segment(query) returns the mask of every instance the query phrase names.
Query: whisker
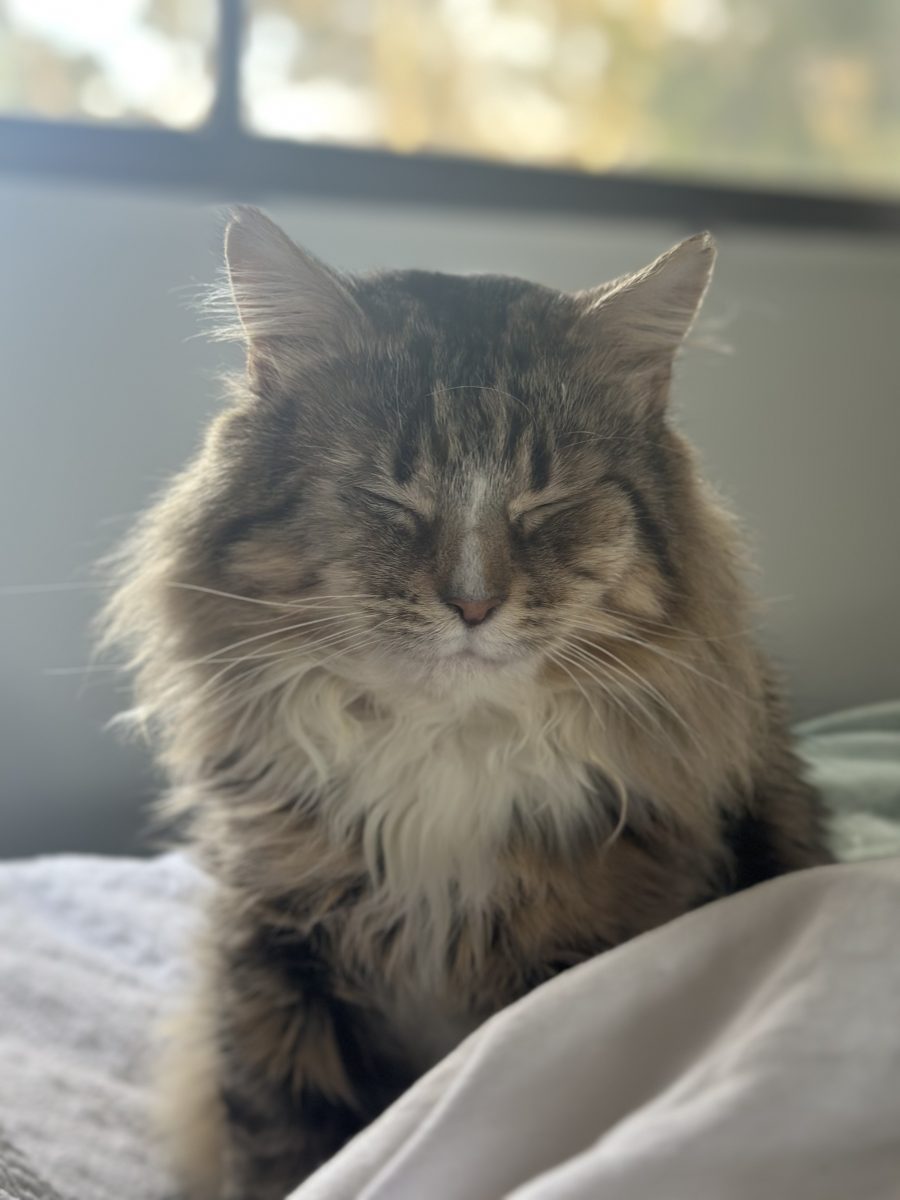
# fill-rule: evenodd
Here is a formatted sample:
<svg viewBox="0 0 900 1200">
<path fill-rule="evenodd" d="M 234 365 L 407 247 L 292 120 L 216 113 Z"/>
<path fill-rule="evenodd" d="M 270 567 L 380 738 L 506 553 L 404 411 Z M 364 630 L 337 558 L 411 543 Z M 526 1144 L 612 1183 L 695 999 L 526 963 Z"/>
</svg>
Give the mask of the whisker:
<svg viewBox="0 0 900 1200">
<path fill-rule="evenodd" d="M 300 646 L 294 644 L 294 648 L 308 653 L 325 645 L 329 645 L 342 638 L 362 632 L 363 625 L 361 617 L 353 627 L 336 631 L 326 635 L 311 643 L 306 643 Z M 199 690 L 204 692 L 219 679 L 228 675 L 230 667 L 241 662 L 248 662 L 259 661 L 261 656 L 254 654 L 250 654 L 230 661 L 223 669 L 213 674 L 210 679 L 201 684 Z M 272 658 L 287 657 L 284 649 L 266 656 L 266 660 Z M 227 681 L 228 685 L 239 683 L 243 677 L 243 673 L 238 675 L 236 679 Z M 293 638 L 286 636 L 278 644 L 293 643 Z M 205 660 L 200 660 L 192 665 L 198 665 Z M 205 698 L 209 700 L 210 696 L 206 694 Z"/>
<path fill-rule="evenodd" d="M 199 688 L 197 692 L 203 694 L 204 703 L 216 702 L 225 711 L 237 704 L 243 705 L 253 701 L 253 694 L 248 691 L 248 686 L 255 679 L 262 677 L 266 672 L 271 670 L 271 664 L 267 661 L 247 669 L 234 676 L 223 678 L 217 687 L 208 687 L 228 673 L 222 672 L 213 677 Z M 247 661 L 256 661 L 248 657 Z"/>
<path fill-rule="evenodd" d="M 327 602 L 321 605 L 311 604 L 298 607 L 294 615 L 304 615 L 311 612 L 315 612 L 319 607 L 328 610 L 336 615 L 341 615 L 360 611 L 360 606 L 356 604 Z M 263 626 L 272 626 L 285 619 L 289 615 L 282 612 L 278 612 L 274 614 L 265 614 L 261 616 L 251 618 L 242 614 L 240 623 L 248 628 Z"/>
<path fill-rule="evenodd" d="M 322 666 L 339 658 L 352 651 L 358 651 L 372 645 L 377 643 L 378 639 L 374 637 L 364 637 L 345 646 L 340 646 L 337 650 L 316 663 L 317 666 Z M 377 625 L 365 632 L 368 634 L 373 633 L 381 626 Z"/>
<path fill-rule="evenodd" d="M 616 671 L 626 679 L 630 680 L 655 700 L 662 711 L 670 715 L 682 728 L 693 743 L 696 749 L 702 753 L 704 749 L 692 727 L 678 711 L 673 704 L 659 689 L 627 663 L 603 645 L 599 647 L 581 638 L 594 651 L 598 650 L 613 661 L 604 663 L 607 668 Z M 673 749 L 677 744 L 672 740 Z"/>
<path fill-rule="evenodd" d="M 182 665 L 186 667 L 200 665 L 207 662 L 243 661 L 246 659 L 236 659 L 230 660 L 220 657 L 250 642 L 329 622 L 345 619 L 348 615 L 359 614 L 357 609 L 353 607 L 332 615 L 285 627 L 283 626 L 238 641 L 216 650 L 201 658 L 186 661 Z M 89 674 L 100 671 L 115 672 L 127 670 L 133 665 L 127 661 L 113 664 L 97 663 L 80 666 L 48 667 L 43 669 L 42 674 L 52 676 L 64 676 Z"/>
<path fill-rule="evenodd" d="M 654 700 L 660 711 L 674 717 L 698 750 L 703 751 L 692 728 L 664 695 L 610 652 L 606 651 L 612 662 L 604 660 L 602 664 L 604 671 L 611 672 L 622 689 L 622 697 L 636 707 L 655 727 L 665 746 L 674 753 L 687 765 L 688 760 L 683 747 L 674 736 L 671 728 L 663 724 L 660 713 L 649 707 L 634 690 L 636 686 Z M 583 670 L 594 678 L 597 683 L 602 683 L 593 671 L 599 664 L 585 649 L 566 643 L 571 654 L 581 657 Z M 654 736 L 653 731 L 645 726 L 641 726 L 648 735 Z M 599 649 L 591 644 L 591 650 Z"/>
<path fill-rule="evenodd" d="M 580 437 L 582 441 L 573 443 L 574 445 L 585 444 L 589 442 L 637 442 L 642 445 L 660 445 L 659 439 L 649 437 L 645 435 L 613 435 L 601 434 L 593 430 L 574 429 L 563 431 L 560 436 L 560 441 L 575 437 Z"/>
<path fill-rule="evenodd" d="M 566 646 L 570 656 L 569 661 L 576 665 L 615 702 L 617 706 L 630 720 L 635 721 L 635 717 L 623 707 L 623 701 L 630 703 L 648 720 L 656 727 L 658 733 L 636 721 L 639 727 L 649 736 L 658 738 L 662 736 L 665 746 L 678 752 L 678 748 L 656 714 L 634 693 L 630 681 L 621 696 L 610 687 L 607 681 L 602 680 L 593 669 L 597 664 L 576 647 Z M 606 664 L 607 668 L 613 670 L 617 678 L 629 678 L 619 672 L 610 664 Z"/>
<path fill-rule="evenodd" d="M 375 643 L 377 639 L 371 635 L 381 626 L 380 624 L 365 630 L 355 629 L 341 632 L 330 639 L 324 639 L 320 646 L 327 641 L 336 648 L 332 653 L 320 659 L 314 659 L 310 665 L 319 668 L 349 652 L 365 648 Z M 272 684 L 268 684 L 255 694 L 236 689 L 226 703 L 226 707 L 234 707 L 238 705 L 247 709 L 240 719 L 237 729 L 248 719 L 253 705 L 270 694 L 273 690 Z M 295 676 L 280 681 L 276 684 L 274 690 L 290 687 L 297 681 Z M 270 669 L 266 663 L 263 667 L 252 668 L 248 674 L 250 677 L 262 675 Z M 224 690 L 224 694 L 227 698 L 230 686 L 241 682 L 240 678 L 235 681 L 228 681 L 228 685 Z M 344 639 L 348 639 L 344 646 L 339 643 Z"/>
<path fill-rule="evenodd" d="M 357 650 L 374 643 L 378 640 L 371 635 L 392 621 L 393 617 L 386 617 L 374 626 L 366 627 L 358 621 L 352 627 L 329 634 L 311 643 L 293 644 L 291 649 L 299 653 L 296 657 L 313 655 L 306 665 L 318 668 L 352 650 Z M 261 666 L 250 668 L 250 672 L 243 672 L 234 679 L 227 679 L 224 685 L 220 685 L 220 695 L 227 694 L 230 688 L 239 686 L 246 675 L 252 676 L 270 668 L 268 660 L 282 658 L 287 662 L 295 658 L 291 652 L 279 651 L 278 653 L 265 655 L 266 661 Z M 334 648 L 332 653 L 320 658 L 313 653 L 327 646 Z M 227 666 L 224 671 L 217 673 L 209 682 L 213 682 L 220 676 L 227 673 Z M 235 701 L 243 701 L 243 694 L 235 690 Z M 257 661 L 262 656 L 254 655 L 247 656 L 247 661 Z M 263 692 L 272 690 L 268 686 Z"/>
<path fill-rule="evenodd" d="M 599 618 L 607 618 L 620 619 L 630 623 L 630 627 L 637 623 L 649 626 L 648 632 L 656 633 L 668 639 L 713 643 L 745 637 L 757 633 L 759 629 L 747 627 L 722 635 L 707 635 L 689 632 L 671 624 L 641 615 L 611 608 L 604 603 L 599 608 L 567 609 L 567 614 L 573 623 L 587 625 L 587 621 L 594 621 L 594 631 L 602 633 L 612 633 L 610 626 L 597 623 Z"/>
<path fill-rule="evenodd" d="M 644 640 L 623 634 L 610 634 L 612 639 L 637 645 L 673 663 L 703 680 L 744 701 L 748 701 L 752 698 L 699 669 L 679 656 L 669 652 Z"/>
<path fill-rule="evenodd" d="M 618 780 L 613 779 L 607 776 L 620 800 L 619 811 L 617 822 L 604 844 L 604 849 L 609 847 L 619 838 L 627 823 L 629 800 L 627 788 Z M 548 658 L 563 670 L 581 692 L 601 727 L 603 723 L 596 711 L 588 693 L 574 674 L 565 664 L 558 651 L 552 651 L 548 653 Z M 608 693 L 614 704 L 617 703 L 615 697 Z"/>
<path fill-rule="evenodd" d="M 635 624 L 647 626 L 643 631 L 673 641 L 687 641 L 714 645 L 721 642 L 733 641 L 737 639 L 745 639 L 759 633 L 759 627 L 747 626 L 719 635 L 692 633 L 677 626 L 633 614 L 629 614 L 611 609 L 607 610 L 615 618 L 631 623 L 632 628 Z"/>
<path fill-rule="evenodd" d="M 335 614 L 277 628 L 243 638 L 224 647 L 218 648 L 209 655 L 193 660 L 187 660 L 182 666 L 196 666 L 212 660 L 218 655 L 227 654 L 234 650 L 251 643 L 327 623 L 332 623 L 336 621 L 352 619 L 356 610 L 352 610 L 348 613 Z M 361 618 L 363 614 L 355 614 Z"/>
<path fill-rule="evenodd" d="M 376 595 L 372 593 L 355 593 L 312 596 L 293 601 L 276 601 L 253 597 L 191 583 L 173 581 L 166 584 L 167 587 L 191 591 L 268 607 L 291 609 L 314 605 L 323 601 L 355 599 L 376 599 Z"/>
</svg>

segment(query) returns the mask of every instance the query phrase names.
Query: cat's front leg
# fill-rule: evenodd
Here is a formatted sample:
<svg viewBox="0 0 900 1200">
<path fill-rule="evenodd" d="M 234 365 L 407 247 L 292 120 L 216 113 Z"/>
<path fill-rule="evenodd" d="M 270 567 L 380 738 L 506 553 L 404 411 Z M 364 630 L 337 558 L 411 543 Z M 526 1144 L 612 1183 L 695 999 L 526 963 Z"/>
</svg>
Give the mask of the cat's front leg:
<svg viewBox="0 0 900 1200">
<path fill-rule="evenodd" d="M 292 1073 L 307 1077 L 308 1083 L 286 1081 L 279 1057 L 283 1050 L 273 1042 L 271 1063 L 268 1068 L 256 1058 L 256 1049 L 237 1044 L 222 1048 L 220 1094 L 223 1129 L 220 1200 L 283 1200 L 295 1187 L 340 1148 L 364 1123 L 359 1108 L 344 1095 L 333 1093 L 325 1078 L 334 1066 L 325 1060 L 332 1051 L 316 1045 L 316 1035 L 312 1033 L 291 1051 Z M 283 1036 L 289 1041 L 294 1034 L 285 1026 Z M 338 1091 L 344 1091 L 337 1078 Z M 312 1026 L 320 1023 L 314 1016 Z"/>
<path fill-rule="evenodd" d="M 293 1188 L 333 1154 L 399 1091 L 390 1068 L 373 1053 L 364 1007 L 335 995 L 330 968 L 309 940 L 261 925 L 238 935 L 230 930 L 208 964 L 208 977 L 183 1029 L 188 1033 L 170 1053 L 175 1074 L 169 1072 L 167 1125 L 174 1144 L 176 1165 L 193 1200 L 282 1200 Z"/>
</svg>

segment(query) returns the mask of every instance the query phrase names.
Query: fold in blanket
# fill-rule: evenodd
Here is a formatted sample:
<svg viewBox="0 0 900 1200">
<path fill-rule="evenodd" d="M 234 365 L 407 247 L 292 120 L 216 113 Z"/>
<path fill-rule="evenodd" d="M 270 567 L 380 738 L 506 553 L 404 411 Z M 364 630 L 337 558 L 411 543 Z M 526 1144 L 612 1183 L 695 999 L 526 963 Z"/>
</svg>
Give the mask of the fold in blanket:
<svg viewBox="0 0 900 1200">
<path fill-rule="evenodd" d="M 880 863 L 822 868 L 787 877 L 695 912 L 563 975 L 490 1021 L 293 1195 L 293 1200 L 590 1200 L 896 1200 L 900 1193 L 900 1026 L 897 1020 L 900 971 L 896 929 L 900 902 L 900 859 Z"/>
</svg>

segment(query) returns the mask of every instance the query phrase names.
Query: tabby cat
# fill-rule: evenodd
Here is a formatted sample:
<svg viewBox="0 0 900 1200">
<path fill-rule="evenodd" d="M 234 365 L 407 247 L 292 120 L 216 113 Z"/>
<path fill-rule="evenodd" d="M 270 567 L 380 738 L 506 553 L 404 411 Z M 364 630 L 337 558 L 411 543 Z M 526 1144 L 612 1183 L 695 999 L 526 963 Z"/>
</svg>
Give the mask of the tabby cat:
<svg viewBox="0 0 900 1200">
<path fill-rule="evenodd" d="M 172 785 L 167 809 L 179 815 L 215 886 L 205 914 L 200 977 L 174 1036 L 163 1105 L 188 1195 L 219 1200 L 278 1200 L 486 1017 L 563 970 L 710 900 L 778 874 L 826 861 L 816 797 L 803 780 L 768 665 L 753 642 L 739 538 L 667 413 L 673 361 L 694 319 L 711 275 L 715 247 L 705 233 L 686 240 L 640 272 L 576 295 L 511 278 L 407 271 L 345 277 L 299 249 L 258 210 L 238 209 L 226 232 L 227 286 L 247 364 L 197 457 L 139 525 L 122 554 L 118 589 L 106 615 L 106 643 L 127 647 L 137 692 L 132 718 L 150 731 Z"/>
</svg>

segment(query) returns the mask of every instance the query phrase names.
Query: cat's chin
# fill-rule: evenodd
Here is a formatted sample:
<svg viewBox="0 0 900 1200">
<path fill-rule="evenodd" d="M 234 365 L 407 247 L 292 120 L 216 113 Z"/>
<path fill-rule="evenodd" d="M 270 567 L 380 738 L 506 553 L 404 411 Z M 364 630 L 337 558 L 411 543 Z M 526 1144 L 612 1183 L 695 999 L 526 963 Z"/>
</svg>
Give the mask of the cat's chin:
<svg viewBox="0 0 900 1200">
<path fill-rule="evenodd" d="M 522 662 L 521 657 L 506 655 L 492 655 L 466 648 L 439 658 L 438 664 L 470 670 L 498 670 L 510 665 L 515 662 Z"/>
<path fill-rule="evenodd" d="M 533 678 L 536 667 L 534 662 L 520 657 L 490 659 L 472 654 L 458 654 L 437 660 L 428 667 L 421 680 L 421 689 L 436 698 L 457 699 L 467 702 L 480 699 L 495 700 L 503 697 L 507 692 L 520 693 L 523 684 Z"/>
<path fill-rule="evenodd" d="M 465 650 L 440 657 L 424 666 L 423 683 L 432 694 L 441 695 L 459 694 L 468 695 L 490 695 L 510 685 L 519 685 L 533 678 L 537 670 L 538 660 L 532 655 L 509 653 L 502 655 L 489 655 L 470 650 Z"/>
<path fill-rule="evenodd" d="M 473 651 L 465 650 L 438 659 L 430 666 L 430 675 L 440 681 L 472 681 L 491 680 L 509 673 L 517 668 L 521 672 L 523 661 L 520 657 L 483 655 Z"/>
<path fill-rule="evenodd" d="M 540 658 L 533 653 L 513 652 L 489 655 L 469 648 L 446 654 L 424 657 L 417 654 L 392 654 L 389 659 L 374 658 L 353 675 L 362 676 L 358 681 L 374 684 L 376 690 L 400 690 L 406 693 L 410 688 L 435 697 L 458 695 L 467 696 L 486 696 L 502 690 L 509 685 L 519 686 L 536 676 Z"/>
</svg>

